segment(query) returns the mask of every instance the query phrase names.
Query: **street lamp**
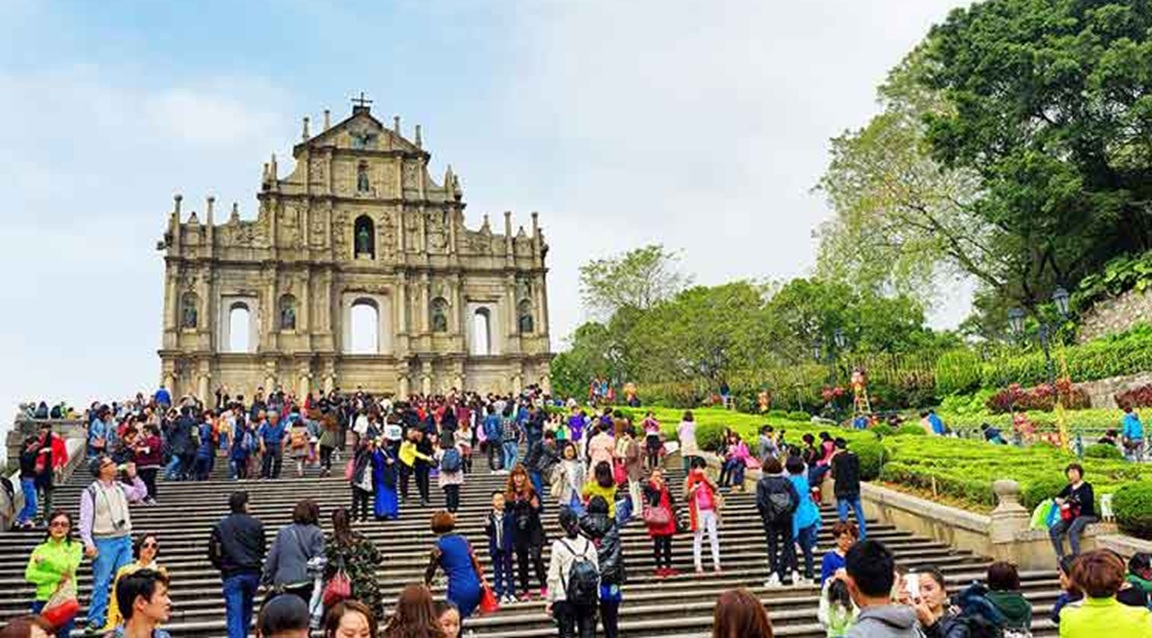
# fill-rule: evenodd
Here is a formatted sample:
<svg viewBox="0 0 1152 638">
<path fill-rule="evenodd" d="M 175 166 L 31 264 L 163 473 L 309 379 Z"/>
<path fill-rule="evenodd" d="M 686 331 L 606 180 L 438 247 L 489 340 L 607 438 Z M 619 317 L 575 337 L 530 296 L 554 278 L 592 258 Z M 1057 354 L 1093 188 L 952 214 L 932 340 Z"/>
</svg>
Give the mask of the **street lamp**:
<svg viewBox="0 0 1152 638">
<path fill-rule="evenodd" d="M 834 340 L 836 347 L 838 351 L 843 351 L 846 347 L 847 343 L 847 339 L 844 332 L 842 328 L 837 328 L 834 333 Z"/>
<path fill-rule="evenodd" d="M 1019 337 L 1023 335 L 1024 328 L 1025 312 L 1022 308 L 1011 308 L 1007 314 L 1010 328 L 1013 334 Z"/>
<path fill-rule="evenodd" d="M 1044 353 L 1047 377 L 1050 385 L 1055 385 L 1055 367 L 1051 355 L 1051 336 L 1057 331 L 1043 316 L 1037 315 L 1039 321 L 1038 334 L 1038 339 Z M 1051 299 L 1062 319 L 1067 319 L 1069 314 L 1069 305 L 1070 295 L 1064 287 L 1057 287 L 1052 294 Z M 1023 337 L 1024 329 L 1025 311 L 1020 308 L 1013 308 L 1008 311 L 1008 319 L 1011 331 L 1018 337 Z"/>
<path fill-rule="evenodd" d="M 1065 319 L 1069 316 L 1069 304 L 1070 296 L 1067 290 L 1062 287 L 1057 287 L 1052 294 L 1052 301 L 1054 302 L 1061 317 Z"/>
<path fill-rule="evenodd" d="M 813 342 L 813 358 L 816 363 L 821 363 L 823 359 L 823 352 L 822 343 L 819 337 Z"/>
</svg>

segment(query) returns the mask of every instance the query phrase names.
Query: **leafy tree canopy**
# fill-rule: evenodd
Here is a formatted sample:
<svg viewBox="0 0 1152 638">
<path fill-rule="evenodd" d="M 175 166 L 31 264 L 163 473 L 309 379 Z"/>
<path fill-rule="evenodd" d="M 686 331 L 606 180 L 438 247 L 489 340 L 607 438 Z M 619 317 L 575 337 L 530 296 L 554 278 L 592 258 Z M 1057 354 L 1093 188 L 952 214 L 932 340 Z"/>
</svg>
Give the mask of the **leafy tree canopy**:
<svg viewBox="0 0 1152 638">
<path fill-rule="evenodd" d="M 632 250 L 621 255 L 591 261 L 580 268 L 580 291 L 584 306 L 601 318 L 611 317 L 618 309 L 629 307 L 645 310 L 659 302 L 668 299 L 691 283 L 691 277 L 677 271 L 678 254 L 656 243 Z"/>
</svg>

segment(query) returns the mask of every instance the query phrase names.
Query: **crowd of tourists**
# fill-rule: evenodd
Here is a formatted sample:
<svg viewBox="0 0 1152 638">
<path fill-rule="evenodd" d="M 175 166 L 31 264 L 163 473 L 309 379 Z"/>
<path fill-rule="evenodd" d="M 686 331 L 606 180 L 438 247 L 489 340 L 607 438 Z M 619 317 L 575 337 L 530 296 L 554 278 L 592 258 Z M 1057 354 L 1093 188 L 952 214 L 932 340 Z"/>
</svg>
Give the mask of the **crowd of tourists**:
<svg viewBox="0 0 1152 638">
<path fill-rule="evenodd" d="M 754 450 L 733 431 L 722 436 L 719 475 L 714 479 L 696 439 L 696 419 L 687 411 L 675 429 L 686 478 L 678 489 L 666 480 L 664 428 L 650 411 L 639 424 L 621 412 L 550 400 L 533 387 L 514 397 L 461 393 L 394 401 L 359 392 L 298 399 L 279 390 L 245 399 L 220 389 L 211 408 L 188 396 L 175 403 L 163 387 L 152 396 L 89 408 L 86 453 L 93 482 L 82 493 L 78 515 L 50 508 L 51 479 L 60 446 L 47 424 L 25 442 L 31 492 L 44 494 L 46 539 L 31 555 L 25 578 L 37 587 L 33 614 L 57 611 L 61 591 L 75 592 L 76 573 L 85 558 L 91 562 L 93 582 L 85 635 L 165 636 L 171 580 L 159 560 L 160 537 L 133 532 L 130 504 L 158 502 L 157 476 L 173 481 L 209 479 L 217 460 L 228 463 L 230 478 L 276 480 L 286 457 L 298 473 L 328 475 L 339 461 L 350 489 L 349 507 L 334 508 L 322 529 L 320 506 L 306 497 L 295 504 L 291 523 L 277 530 L 269 546 L 263 524 L 249 513 L 249 494 L 241 488 L 229 498 L 230 514 L 211 529 L 208 557 L 221 575 L 229 638 L 247 636 L 262 591 L 261 636 L 322 629 L 326 635 L 374 635 L 379 621 L 388 636 L 457 636 L 468 617 L 516 601 L 538 600 L 555 620 L 560 637 L 619 636 L 619 613 L 629 572 L 620 531 L 629 524 L 643 527 L 652 541 L 655 579 L 674 577 L 673 540 L 678 533 L 691 533 L 694 572 L 705 573 L 705 536 L 711 571 L 723 572 L 719 533 L 726 495 L 744 489 L 746 470 L 759 470 L 754 499 L 765 531 L 769 572 L 765 587 L 812 584 L 821 586 L 820 621 L 830 636 L 982 636 L 973 627 L 1028 635 L 1032 614 L 1011 564 L 993 564 L 985 581 L 950 597 L 939 571 L 900 572 L 888 548 L 868 537 L 860 497 L 860 461 L 845 440 L 824 432 L 793 442 L 770 426 L 763 427 Z M 1070 465 L 1067 488 L 1055 498 L 1062 519 L 1049 530 L 1065 575 L 1066 597 L 1054 614 L 1063 635 L 1078 635 L 1101 619 L 1147 628 L 1152 637 L 1147 592 L 1152 573 L 1147 556 L 1130 565 L 1133 573 L 1113 578 L 1118 557 L 1097 551 L 1079 556 L 1079 535 L 1095 517 L 1092 489 L 1079 465 Z M 429 521 L 435 537 L 423 582 L 408 586 L 387 612 L 376 577 L 384 556 L 356 525 L 369 519 L 394 520 L 412 497 L 429 506 L 433 477 L 444 501 Z M 487 543 L 478 549 L 456 531 L 460 498 L 478 453 L 503 481 L 482 521 Z M 755 597 L 737 590 L 718 599 L 715 636 L 771 636 L 771 624 L 760 601 L 738 614 L 737 608 Z M 830 475 L 839 520 L 832 530 L 835 544 L 816 566 L 822 482 Z M 446 583 L 445 602 L 436 604 L 430 593 L 441 572 Z M 69 618 L 51 625 L 57 636 L 67 636 L 74 628 Z M 1144 592 L 1143 610 L 1128 612 L 1136 588 Z M 561 534 L 550 539 L 544 521 L 555 521 Z M 483 569 L 477 552 L 488 551 L 490 574 Z M 34 525 L 36 504 L 20 523 Z"/>
</svg>

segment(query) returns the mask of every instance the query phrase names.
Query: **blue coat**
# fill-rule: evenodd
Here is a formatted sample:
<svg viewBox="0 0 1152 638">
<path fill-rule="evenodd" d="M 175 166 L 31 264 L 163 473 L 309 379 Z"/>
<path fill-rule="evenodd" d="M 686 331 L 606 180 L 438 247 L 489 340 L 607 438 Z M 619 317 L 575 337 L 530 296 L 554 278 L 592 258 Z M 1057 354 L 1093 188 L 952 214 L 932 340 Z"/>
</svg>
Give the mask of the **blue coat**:
<svg viewBox="0 0 1152 638">
<path fill-rule="evenodd" d="M 795 488 L 800 498 L 799 505 L 793 516 L 793 537 L 797 537 L 799 530 L 815 524 L 818 530 L 821 518 L 818 506 L 812 500 L 809 482 L 805 474 L 790 475 L 789 479 Z"/>
</svg>

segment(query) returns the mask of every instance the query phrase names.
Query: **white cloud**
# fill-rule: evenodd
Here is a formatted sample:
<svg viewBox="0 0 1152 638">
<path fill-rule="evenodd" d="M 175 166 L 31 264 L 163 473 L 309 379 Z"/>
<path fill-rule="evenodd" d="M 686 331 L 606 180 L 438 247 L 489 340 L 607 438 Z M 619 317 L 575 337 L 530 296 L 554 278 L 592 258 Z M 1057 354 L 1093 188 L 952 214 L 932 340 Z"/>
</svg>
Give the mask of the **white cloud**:
<svg viewBox="0 0 1152 638">
<path fill-rule="evenodd" d="M 552 290 L 575 291 L 578 266 L 588 258 L 634 247 L 650 241 L 685 250 L 685 269 L 699 274 L 700 283 L 714 283 L 739 277 L 783 278 L 804 274 L 812 265 L 816 246 L 810 230 L 827 215 L 823 201 L 810 192 L 825 167 L 827 140 L 844 129 L 862 125 L 875 110 L 875 85 L 959 0 L 863 0 L 855 2 L 823 0 L 794 3 L 733 1 L 702 4 L 693 2 L 551 3 L 524 13 L 515 31 L 526 35 L 525 60 L 506 93 L 508 119 L 557 151 L 540 163 L 539 171 L 555 178 L 532 187 L 552 244 Z M 551 295 L 555 342 L 572 329 L 581 317 L 575 293 Z"/>
<path fill-rule="evenodd" d="M 127 395 L 152 386 L 157 377 L 164 263 L 153 247 L 164 230 L 173 192 L 184 191 L 186 209 L 202 209 L 203 196 L 215 194 L 223 201 L 239 200 L 250 215 L 263 157 L 282 146 L 294 124 L 267 105 L 283 102 L 283 93 L 263 81 L 237 78 L 146 88 L 116 79 L 116 72 L 90 65 L 32 74 L 0 74 L 0 94 L 14 97 L 0 102 L 0 172 L 13 186 L 0 201 L 0 223 L 4 227 L 5 250 L 0 252 L 0 307 L 5 310 L 0 338 L 5 365 L 0 367 L 0 430 L 18 401 L 65 398 L 76 403 Z"/>
</svg>

